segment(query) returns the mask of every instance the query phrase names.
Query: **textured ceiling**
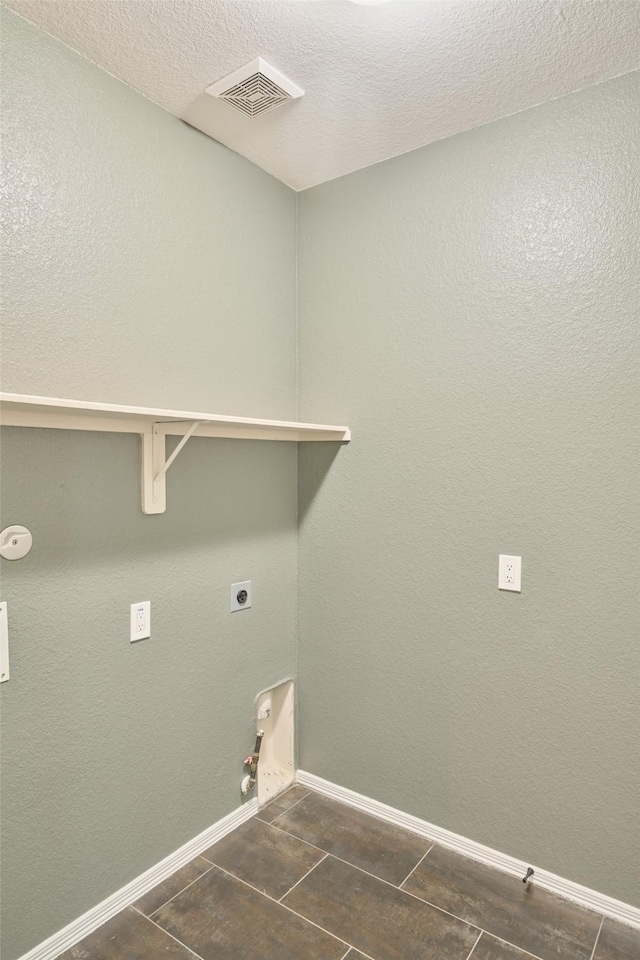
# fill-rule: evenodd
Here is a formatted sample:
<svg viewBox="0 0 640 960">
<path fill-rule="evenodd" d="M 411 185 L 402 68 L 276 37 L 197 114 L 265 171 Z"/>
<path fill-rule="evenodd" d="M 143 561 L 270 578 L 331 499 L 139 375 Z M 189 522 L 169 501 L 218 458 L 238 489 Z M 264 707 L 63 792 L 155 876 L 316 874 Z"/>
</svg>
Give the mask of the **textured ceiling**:
<svg viewBox="0 0 640 960">
<path fill-rule="evenodd" d="M 640 3 L 635 0 L 405 0 L 367 7 L 344 0 L 247 0 L 238 3 L 215 0 L 9 0 L 8 5 L 153 101 L 232 148 L 294 188 L 302 189 L 640 67 Z M 207 86 L 257 56 L 264 57 L 306 90 L 305 97 L 251 120 L 202 92 Z"/>
</svg>

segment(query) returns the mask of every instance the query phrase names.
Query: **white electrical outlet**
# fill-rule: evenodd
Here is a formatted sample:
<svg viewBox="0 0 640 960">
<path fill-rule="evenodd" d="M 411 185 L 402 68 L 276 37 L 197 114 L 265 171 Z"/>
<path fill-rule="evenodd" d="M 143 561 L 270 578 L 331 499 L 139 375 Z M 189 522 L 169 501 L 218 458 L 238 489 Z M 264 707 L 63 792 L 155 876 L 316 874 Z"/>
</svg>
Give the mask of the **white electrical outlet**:
<svg viewBox="0 0 640 960">
<path fill-rule="evenodd" d="M 499 589 L 517 592 L 521 592 L 521 556 L 499 555 Z"/>
<path fill-rule="evenodd" d="M 252 585 L 251 580 L 237 583 L 231 585 L 230 594 L 230 609 L 232 613 L 250 608 L 252 604 Z"/>
<path fill-rule="evenodd" d="M 150 601 L 146 601 L 130 605 L 130 641 L 132 642 L 143 639 L 149 638 L 151 630 L 150 625 Z"/>
</svg>

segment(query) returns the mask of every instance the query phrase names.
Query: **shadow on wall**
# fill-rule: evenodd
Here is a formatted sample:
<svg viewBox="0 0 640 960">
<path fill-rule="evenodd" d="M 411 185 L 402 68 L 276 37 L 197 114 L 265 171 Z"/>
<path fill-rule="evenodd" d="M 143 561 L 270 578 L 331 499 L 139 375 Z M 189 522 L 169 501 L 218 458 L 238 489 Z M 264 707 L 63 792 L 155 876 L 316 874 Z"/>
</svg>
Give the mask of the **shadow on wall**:
<svg viewBox="0 0 640 960">
<path fill-rule="evenodd" d="M 332 466 L 334 461 L 345 445 L 340 443 L 323 442 L 318 444 L 308 443 L 300 444 L 298 455 L 298 484 L 298 515 L 300 523 L 304 520 Z"/>
<path fill-rule="evenodd" d="M 2 434 L 3 456 L 7 469 L 3 485 L 3 518 L 8 522 L 24 522 L 32 531 L 37 547 L 28 566 L 55 568 L 120 562 L 147 563 L 159 555 L 166 558 L 168 546 L 176 560 L 181 553 L 227 546 L 242 549 L 259 540 L 295 533 L 296 461 L 295 443 L 192 438 L 169 471 L 167 482 L 167 512 L 161 515 L 144 516 L 140 503 L 140 439 L 135 435 L 28 429 L 5 427 Z M 175 437 L 167 445 L 167 455 L 175 445 Z"/>
</svg>

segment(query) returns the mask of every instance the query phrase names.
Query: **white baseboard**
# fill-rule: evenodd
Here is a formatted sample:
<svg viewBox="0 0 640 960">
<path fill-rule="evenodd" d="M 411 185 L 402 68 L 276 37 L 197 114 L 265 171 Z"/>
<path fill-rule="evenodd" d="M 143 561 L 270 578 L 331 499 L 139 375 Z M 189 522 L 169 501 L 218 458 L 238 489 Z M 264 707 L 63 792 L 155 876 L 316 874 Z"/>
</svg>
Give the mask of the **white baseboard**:
<svg viewBox="0 0 640 960">
<path fill-rule="evenodd" d="M 22 956 L 19 960 L 53 960 L 94 931 L 120 911 L 134 902 L 185 864 L 246 821 L 258 811 L 258 798 L 252 798 L 165 858 L 52 936 Z"/>
<path fill-rule="evenodd" d="M 532 866 L 535 871 L 534 883 L 538 886 L 581 905 L 586 908 L 626 924 L 640 928 L 640 909 L 622 902 L 527 863 L 365 796 L 299 769 L 297 776 L 298 783 L 328 797 L 349 805 L 373 816 L 396 825 L 440 844 L 461 854 L 518 877 L 523 877 L 528 866 Z"/>
</svg>

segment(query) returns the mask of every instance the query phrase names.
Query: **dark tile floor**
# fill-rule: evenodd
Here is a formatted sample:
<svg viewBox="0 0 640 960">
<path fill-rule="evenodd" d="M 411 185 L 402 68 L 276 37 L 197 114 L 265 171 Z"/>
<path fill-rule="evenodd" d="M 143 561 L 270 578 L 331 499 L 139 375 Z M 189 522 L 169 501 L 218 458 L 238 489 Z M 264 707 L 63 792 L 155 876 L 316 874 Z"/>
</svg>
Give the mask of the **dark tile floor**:
<svg viewBox="0 0 640 960">
<path fill-rule="evenodd" d="M 618 924 L 542 890 L 434 844 L 429 841 L 296 786 L 246 823 L 204 852 L 64 955 L 60 960 L 262 960 L 529 960 L 639 960 L 640 931 Z"/>
</svg>

